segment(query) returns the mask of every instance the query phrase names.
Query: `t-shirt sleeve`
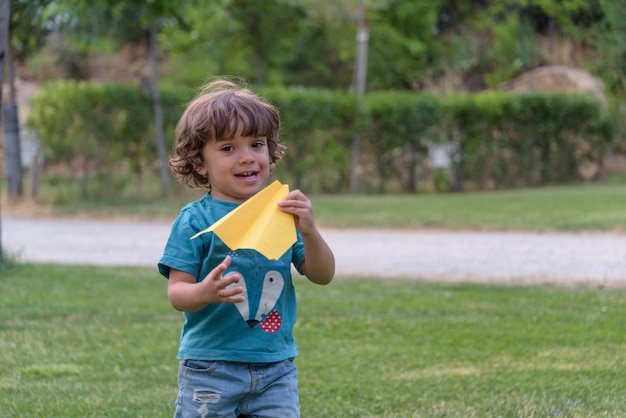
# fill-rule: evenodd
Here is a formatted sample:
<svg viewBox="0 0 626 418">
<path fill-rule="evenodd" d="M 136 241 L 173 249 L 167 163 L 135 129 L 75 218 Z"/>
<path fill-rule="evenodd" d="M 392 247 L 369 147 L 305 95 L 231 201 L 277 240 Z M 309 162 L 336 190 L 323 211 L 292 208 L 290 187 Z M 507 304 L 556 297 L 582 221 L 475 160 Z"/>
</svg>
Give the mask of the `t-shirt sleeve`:
<svg viewBox="0 0 626 418">
<path fill-rule="evenodd" d="M 170 269 L 180 270 L 191 274 L 197 278 L 200 272 L 203 250 L 203 240 L 199 238 L 191 240 L 190 238 L 198 232 L 206 228 L 206 225 L 201 227 L 199 222 L 196 217 L 191 214 L 189 210 L 183 210 L 174 222 L 162 256 L 158 263 L 158 269 L 160 274 L 169 279 Z"/>
</svg>

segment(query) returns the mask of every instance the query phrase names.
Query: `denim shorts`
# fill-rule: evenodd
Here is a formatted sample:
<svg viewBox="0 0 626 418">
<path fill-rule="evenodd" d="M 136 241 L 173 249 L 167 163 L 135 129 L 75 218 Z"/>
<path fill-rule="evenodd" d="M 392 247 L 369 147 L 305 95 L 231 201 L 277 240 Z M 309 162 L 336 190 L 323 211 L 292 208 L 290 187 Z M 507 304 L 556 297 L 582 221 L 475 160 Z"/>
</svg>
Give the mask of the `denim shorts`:
<svg viewBox="0 0 626 418">
<path fill-rule="evenodd" d="M 294 418 L 299 416 L 298 374 L 293 358 L 274 363 L 244 363 L 216 361 L 184 360 L 180 362 L 178 378 L 179 391 L 177 396 L 175 418 L 241 417 Z"/>
</svg>

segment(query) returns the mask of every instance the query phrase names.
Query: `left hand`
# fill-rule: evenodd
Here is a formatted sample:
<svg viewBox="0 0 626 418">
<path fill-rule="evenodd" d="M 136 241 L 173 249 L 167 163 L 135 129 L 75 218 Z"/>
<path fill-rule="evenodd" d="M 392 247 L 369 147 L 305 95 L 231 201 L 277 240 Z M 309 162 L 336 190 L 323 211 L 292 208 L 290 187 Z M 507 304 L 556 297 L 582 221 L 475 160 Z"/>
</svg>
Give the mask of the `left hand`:
<svg viewBox="0 0 626 418">
<path fill-rule="evenodd" d="M 311 201 L 298 189 L 297 189 L 290 192 L 283 201 L 278 202 L 278 205 L 283 212 L 293 214 L 295 218 L 296 227 L 300 232 L 301 234 L 306 235 L 316 231 Z"/>
</svg>

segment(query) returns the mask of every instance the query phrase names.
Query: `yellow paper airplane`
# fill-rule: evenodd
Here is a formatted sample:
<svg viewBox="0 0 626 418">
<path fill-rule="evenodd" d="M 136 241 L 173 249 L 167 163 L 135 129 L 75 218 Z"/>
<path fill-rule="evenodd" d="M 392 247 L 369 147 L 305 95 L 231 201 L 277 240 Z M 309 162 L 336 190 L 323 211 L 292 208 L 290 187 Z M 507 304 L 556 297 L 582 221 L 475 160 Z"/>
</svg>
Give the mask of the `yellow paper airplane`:
<svg viewBox="0 0 626 418">
<path fill-rule="evenodd" d="M 275 260 L 281 257 L 297 240 L 293 215 L 284 212 L 277 206 L 277 202 L 284 200 L 289 191 L 289 186 L 281 184 L 278 180 L 274 182 L 243 203 L 211 226 L 190 238 L 193 239 L 202 234 L 213 231 L 231 250 L 242 249 L 253 249 L 259 252 L 269 259 Z"/>
</svg>

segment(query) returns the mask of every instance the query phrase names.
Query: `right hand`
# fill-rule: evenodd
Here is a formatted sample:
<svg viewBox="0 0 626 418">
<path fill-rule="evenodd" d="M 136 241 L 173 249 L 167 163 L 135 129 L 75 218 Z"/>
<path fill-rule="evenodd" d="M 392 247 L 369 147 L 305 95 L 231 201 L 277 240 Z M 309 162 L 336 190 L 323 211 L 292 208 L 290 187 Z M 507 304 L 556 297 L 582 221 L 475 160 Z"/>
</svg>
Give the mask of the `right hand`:
<svg viewBox="0 0 626 418">
<path fill-rule="evenodd" d="M 242 279 L 240 274 L 232 272 L 223 277 L 223 273 L 227 270 L 231 263 L 231 257 L 227 256 L 222 263 L 217 266 L 207 275 L 203 281 L 197 282 L 196 277 L 189 273 L 174 269 L 170 271 L 168 283 L 168 297 L 173 307 L 179 311 L 192 312 L 199 311 L 209 304 L 216 303 L 237 303 L 245 301 L 244 292 L 244 287 L 235 285 Z"/>
<path fill-rule="evenodd" d="M 231 256 L 227 256 L 224 261 L 214 268 L 205 278 L 202 282 L 197 284 L 202 287 L 202 291 L 208 298 L 208 303 L 238 303 L 244 301 L 244 297 L 241 295 L 244 291 L 243 287 L 234 285 L 242 279 L 241 274 L 232 272 L 224 276 L 223 274 L 228 268 L 232 261 Z"/>
</svg>

